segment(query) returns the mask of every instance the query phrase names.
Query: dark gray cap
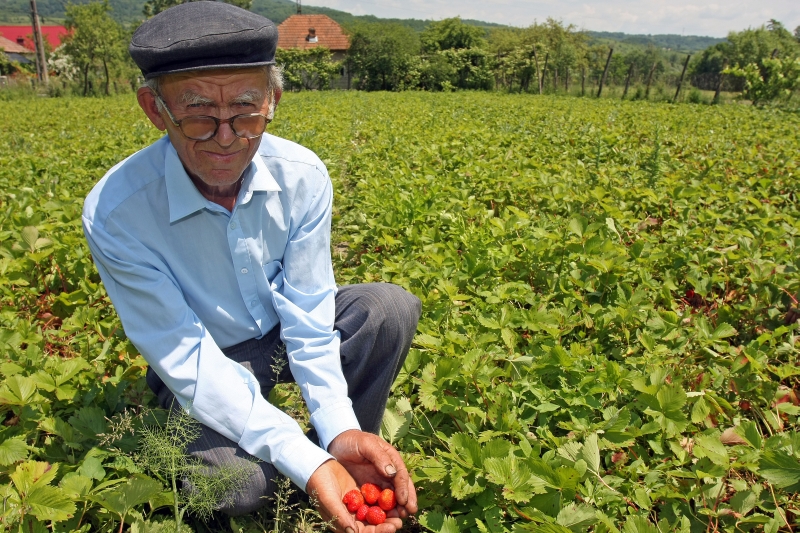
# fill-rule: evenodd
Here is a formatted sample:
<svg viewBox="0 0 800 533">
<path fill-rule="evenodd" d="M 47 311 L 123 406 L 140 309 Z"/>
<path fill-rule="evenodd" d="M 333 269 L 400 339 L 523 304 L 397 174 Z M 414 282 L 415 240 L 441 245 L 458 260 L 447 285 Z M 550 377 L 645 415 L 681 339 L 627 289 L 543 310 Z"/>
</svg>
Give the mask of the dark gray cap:
<svg viewBox="0 0 800 533">
<path fill-rule="evenodd" d="M 170 8 L 145 21 L 134 33 L 129 46 L 129 53 L 147 79 L 171 73 L 222 68 L 244 68 L 273 64 L 278 37 L 277 29 L 272 21 L 262 16 L 223 2 L 209 1 L 198 1 L 181 4 Z"/>
</svg>

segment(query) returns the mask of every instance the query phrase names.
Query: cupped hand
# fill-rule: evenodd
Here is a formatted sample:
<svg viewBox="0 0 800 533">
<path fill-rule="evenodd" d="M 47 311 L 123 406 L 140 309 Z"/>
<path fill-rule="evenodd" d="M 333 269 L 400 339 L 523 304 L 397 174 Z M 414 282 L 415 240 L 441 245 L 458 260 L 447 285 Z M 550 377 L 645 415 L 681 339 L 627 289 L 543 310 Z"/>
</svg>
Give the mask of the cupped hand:
<svg viewBox="0 0 800 533">
<path fill-rule="evenodd" d="M 337 533 L 394 533 L 402 527 L 402 522 L 396 510 L 388 513 L 386 522 L 377 526 L 365 524 L 355 519 L 342 502 L 343 495 L 350 490 L 357 488 L 356 481 L 340 463 L 334 460 L 329 460 L 316 469 L 307 483 L 306 492 L 317 500 L 319 511 L 324 521 L 332 521 L 332 526 Z"/>
<path fill-rule="evenodd" d="M 405 464 L 397 450 L 377 435 L 356 430 L 348 430 L 337 436 L 328 446 L 328 450 L 347 471 L 359 486 L 369 481 L 383 488 L 390 488 L 394 490 L 397 502 L 396 514 L 402 519 L 417 512 L 417 498 L 414 486 Z M 387 514 L 392 516 L 393 511 Z"/>
</svg>

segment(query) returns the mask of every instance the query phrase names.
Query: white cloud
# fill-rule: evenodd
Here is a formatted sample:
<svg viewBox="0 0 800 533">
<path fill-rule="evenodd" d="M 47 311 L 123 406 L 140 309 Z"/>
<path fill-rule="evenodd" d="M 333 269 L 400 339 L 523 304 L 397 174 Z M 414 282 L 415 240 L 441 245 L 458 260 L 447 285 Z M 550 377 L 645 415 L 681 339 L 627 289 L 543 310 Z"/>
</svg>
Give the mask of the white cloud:
<svg viewBox="0 0 800 533">
<path fill-rule="evenodd" d="M 435 20 L 456 16 L 518 26 L 524 26 L 553 17 L 589 30 L 652 34 L 667 33 L 723 37 L 730 31 L 760 26 L 772 18 L 782 21 L 790 30 L 800 24 L 800 3 L 796 0 L 733 0 L 728 3 L 705 3 L 700 0 L 542 0 L 535 1 L 517 0 L 309 0 L 309 4 L 334 8 L 358 15 L 371 14 L 381 17 L 431 19 Z"/>
</svg>

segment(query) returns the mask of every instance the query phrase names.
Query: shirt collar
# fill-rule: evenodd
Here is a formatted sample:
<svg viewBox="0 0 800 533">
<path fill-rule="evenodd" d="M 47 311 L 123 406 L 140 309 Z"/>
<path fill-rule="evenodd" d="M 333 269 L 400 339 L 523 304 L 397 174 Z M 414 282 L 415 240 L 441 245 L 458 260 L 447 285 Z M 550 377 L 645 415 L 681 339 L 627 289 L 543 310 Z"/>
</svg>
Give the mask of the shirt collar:
<svg viewBox="0 0 800 533">
<path fill-rule="evenodd" d="M 165 179 L 169 206 L 170 224 L 205 208 L 209 207 L 209 202 L 199 191 L 192 182 L 185 169 L 173 145 L 169 142 L 165 158 Z M 242 189 L 236 204 L 248 202 L 255 191 L 281 191 L 280 187 L 257 152 L 249 166 L 245 169 Z"/>
</svg>

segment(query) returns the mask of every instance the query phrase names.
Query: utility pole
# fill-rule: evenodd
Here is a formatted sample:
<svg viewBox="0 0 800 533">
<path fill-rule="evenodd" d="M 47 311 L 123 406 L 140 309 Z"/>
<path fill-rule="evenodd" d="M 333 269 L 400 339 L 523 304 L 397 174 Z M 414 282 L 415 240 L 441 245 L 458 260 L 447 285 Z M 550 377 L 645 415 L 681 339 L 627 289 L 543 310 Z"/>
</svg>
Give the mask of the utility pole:
<svg viewBox="0 0 800 533">
<path fill-rule="evenodd" d="M 34 39 L 34 44 L 36 48 L 36 63 L 38 80 L 46 85 L 49 83 L 49 77 L 47 69 L 44 46 L 40 23 L 37 10 L 36 0 L 30 0 L 31 15 Z"/>
</svg>

